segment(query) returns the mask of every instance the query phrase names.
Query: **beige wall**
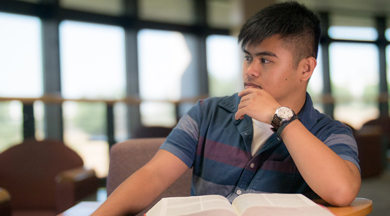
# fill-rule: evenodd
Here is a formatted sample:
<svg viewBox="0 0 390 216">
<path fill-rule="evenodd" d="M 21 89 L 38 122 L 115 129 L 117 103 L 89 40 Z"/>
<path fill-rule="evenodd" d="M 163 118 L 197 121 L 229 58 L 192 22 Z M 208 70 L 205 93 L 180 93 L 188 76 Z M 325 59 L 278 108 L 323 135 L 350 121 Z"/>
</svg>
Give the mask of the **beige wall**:
<svg viewBox="0 0 390 216">
<path fill-rule="evenodd" d="M 275 3 L 277 2 L 274 0 L 244 0 L 242 1 L 243 7 L 243 13 L 245 22 L 248 19 L 257 12 L 262 9 L 266 7 Z"/>
<path fill-rule="evenodd" d="M 262 9 L 266 7 L 275 3 L 276 3 L 276 0 L 244 0 L 236 2 L 238 3 L 237 8 L 238 6 L 240 11 L 239 13 L 241 17 L 239 20 L 241 20 L 241 23 L 237 23 L 237 25 L 232 26 L 231 30 L 232 34 L 232 36 L 237 36 L 243 24 L 253 15 Z"/>
</svg>

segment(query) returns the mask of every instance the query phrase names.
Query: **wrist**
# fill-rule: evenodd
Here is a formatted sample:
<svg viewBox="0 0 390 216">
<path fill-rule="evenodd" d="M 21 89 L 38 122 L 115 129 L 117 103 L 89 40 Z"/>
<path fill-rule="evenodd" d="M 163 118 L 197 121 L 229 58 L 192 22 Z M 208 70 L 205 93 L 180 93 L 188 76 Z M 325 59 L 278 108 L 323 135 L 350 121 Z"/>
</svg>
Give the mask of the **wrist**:
<svg viewBox="0 0 390 216">
<path fill-rule="evenodd" d="M 283 123 L 282 124 L 278 129 L 277 128 L 276 134 L 279 140 L 283 140 L 282 139 L 281 135 L 285 128 L 291 123 L 296 120 L 299 120 L 298 116 L 296 115 L 294 116 L 293 116 L 290 120 Z"/>
<path fill-rule="evenodd" d="M 278 139 L 282 140 L 280 136 L 285 127 L 293 121 L 297 119 L 298 119 L 298 117 L 293 110 L 287 107 L 280 107 L 276 109 L 275 113 L 271 122 L 272 128 L 271 128 L 277 135 Z"/>
</svg>

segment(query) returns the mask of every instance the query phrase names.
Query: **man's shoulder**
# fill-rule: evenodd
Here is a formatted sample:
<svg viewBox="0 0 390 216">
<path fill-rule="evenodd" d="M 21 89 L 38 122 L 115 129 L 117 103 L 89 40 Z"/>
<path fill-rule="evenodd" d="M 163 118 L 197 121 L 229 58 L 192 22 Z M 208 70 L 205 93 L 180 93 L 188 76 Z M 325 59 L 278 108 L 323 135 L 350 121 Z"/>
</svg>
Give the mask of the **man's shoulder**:
<svg viewBox="0 0 390 216">
<path fill-rule="evenodd" d="M 353 136 L 352 133 L 351 129 L 346 125 L 340 121 L 332 118 L 328 115 L 321 113 L 318 112 L 317 116 L 317 120 L 316 123 L 313 128 L 312 133 L 318 136 L 321 136 L 322 138 L 323 139 L 330 136 L 332 134 L 342 134 L 350 136 Z"/>
<path fill-rule="evenodd" d="M 334 127 L 347 128 L 348 128 L 345 124 L 338 120 L 333 119 L 333 118 L 326 114 L 318 112 L 317 119 L 317 123 L 319 123 L 321 125 L 327 125 L 332 128 Z"/>
<path fill-rule="evenodd" d="M 302 112 L 300 116 L 302 122 L 308 130 L 312 132 L 315 135 L 321 134 L 325 133 L 329 135 L 329 133 L 349 133 L 349 127 L 337 120 L 335 120 L 330 116 L 317 110 L 313 105 L 313 103 L 311 97 L 307 92 L 306 95 L 306 100 L 303 111 Z"/>
</svg>

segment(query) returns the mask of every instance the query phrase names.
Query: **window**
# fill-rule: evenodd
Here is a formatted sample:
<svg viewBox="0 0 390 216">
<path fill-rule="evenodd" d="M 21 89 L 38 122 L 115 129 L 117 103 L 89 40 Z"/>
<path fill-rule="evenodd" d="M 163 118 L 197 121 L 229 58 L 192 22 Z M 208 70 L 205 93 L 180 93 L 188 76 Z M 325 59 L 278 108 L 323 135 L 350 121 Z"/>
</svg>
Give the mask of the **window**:
<svg viewBox="0 0 390 216">
<path fill-rule="evenodd" d="M 35 101 L 33 105 L 34 114 L 35 126 L 35 137 L 37 140 L 41 140 L 45 139 L 45 135 L 44 130 L 45 126 L 44 119 L 45 121 L 44 103 L 41 101 Z"/>
<path fill-rule="evenodd" d="M 387 86 L 389 92 L 390 90 L 390 66 L 389 68 L 390 64 L 390 46 L 387 46 L 386 49 L 386 55 L 387 71 Z M 390 100 L 389 102 L 389 108 L 390 106 Z M 388 29 L 387 32 L 389 31 Z M 390 114 L 390 109 L 389 112 Z"/>
<path fill-rule="evenodd" d="M 378 82 L 379 84 L 378 49 L 375 45 L 367 44 L 345 43 L 332 43 L 330 46 L 330 67 L 332 87 L 332 93 L 336 101 L 334 118 L 349 124 L 358 130 L 366 121 L 379 117 L 379 111 L 377 105 L 377 100 L 379 91 Z"/>
<path fill-rule="evenodd" d="M 22 113 L 22 103 L 18 101 L 12 101 L 8 102 L 0 102 L 0 153 L 13 145 L 20 143 L 23 139 L 23 133 L 22 124 L 23 120 Z"/>
<path fill-rule="evenodd" d="M 173 103 L 165 102 L 157 102 L 160 100 L 171 100 L 173 101 L 181 99 L 182 83 L 182 77 L 190 63 L 192 58 L 184 36 L 184 35 L 178 32 L 167 31 L 149 30 L 145 29 L 140 31 L 138 35 L 139 77 L 140 95 L 142 100 L 150 100 L 141 103 L 141 121 L 144 126 L 161 126 L 172 127 L 176 124 L 175 107 Z"/>
<path fill-rule="evenodd" d="M 107 176 L 108 172 L 109 158 L 108 160 L 109 152 L 109 148 L 105 132 L 106 130 L 106 120 L 105 116 L 106 108 L 104 103 L 76 102 L 64 102 L 63 107 L 64 135 L 64 143 L 67 145 L 79 154 L 82 158 L 86 167 L 93 168 L 96 172 L 98 177 L 103 177 Z"/>
<path fill-rule="evenodd" d="M 28 16 L 16 15 L 5 13 L 0 13 L 0 97 L 41 97 L 43 92 L 41 58 L 41 24 L 39 18 Z M 13 145 L 22 142 L 23 138 L 23 126 L 22 103 L 17 101 L 12 101 L 8 102 L 0 102 L 0 152 Z M 39 134 L 38 139 L 43 139 L 44 135 L 42 121 L 42 115 L 40 115 L 40 124 L 36 124 L 36 132 Z M 43 113 L 43 106 L 34 106 L 34 112 Z"/>
<path fill-rule="evenodd" d="M 378 33 L 375 27 L 374 19 L 367 17 L 360 17 L 348 16 L 334 15 L 330 17 L 330 28 L 328 29 L 328 33 L 331 38 L 337 39 L 341 39 L 360 40 L 373 41 L 378 38 Z"/>
<path fill-rule="evenodd" d="M 329 33 L 330 37 L 337 39 L 344 39 L 361 40 L 365 40 L 372 41 L 377 39 L 378 35 L 378 34 L 375 28 L 371 27 L 350 27 L 334 26 L 329 28 Z"/>
<path fill-rule="evenodd" d="M 70 21 L 65 21 L 60 24 L 60 44 L 62 93 L 64 98 L 85 99 L 120 99 L 124 97 L 125 93 L 125 74 L 124 51 L 124 31 L 121 27 L 85 23 Z M 104 103 L 77 102 L 66 102 L 63 104 L 64 124 L 64 141 L 81 155 L 86 165 L 95 169 L 99 177 L 103 177 L 107 175 L 108 169 L 108 147 L 106 133 L 106 107 Z M 126 130 L 119 128 L 118 130 Z"/>
<path fill-rule="evenodd" d="M 0 13 L 0 76 L 2 77 L 0 80 L 0 95 L 8 97 L 38 97 L 42 96 L 43 90 L 42 84 L 41 47 L 41 27 L 40 20 L 35 17 L 17 15 L 13 15 L 5 13 Z"/>
<path fill-rule="evenodd" d="M 118 142 L 124 141 L 128 139 L 129 137 L 128 133 L 127 122 L 126 120 L 129 118 L 127 112 L 127 104 L 123 103 L 116 103 L 114 106 L 114 121 L 115 137 L 115 141 Z"/>
<path fill-rule="evenodd" d="M 119 27 L 104 25 L 92 24 L 70 21 L 63 21 L 60 26 L 61 67 L 62 93 L 64 98 L 87 98 L 91 99 L 95 98 L 106 99 L 122 99 L 125 95 L 125 74 L 124 51 L 124 30 Z"/>
<path fill-rule="evenodd" d="M 237 42 L 237 38 L 230 36 L 224 36 L 212 35 L 207 38 L 207 66 L 209 78 L 209 88 L 210 96 L 223 96 L 230 95 L 237 92 L 241 91 L 243 89 L 242 72 L 241 66 L 240 55 L 241 50 Z"/>
</svg>

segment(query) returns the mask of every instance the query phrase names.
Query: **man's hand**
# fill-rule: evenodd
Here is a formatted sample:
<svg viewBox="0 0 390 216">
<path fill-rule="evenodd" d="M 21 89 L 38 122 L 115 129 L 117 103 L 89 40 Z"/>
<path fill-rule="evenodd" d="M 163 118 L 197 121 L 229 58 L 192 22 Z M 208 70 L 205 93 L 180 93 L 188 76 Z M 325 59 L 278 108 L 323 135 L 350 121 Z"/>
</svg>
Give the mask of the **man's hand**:
<svg viewBox="0 0 390 216">
<path fill-rule="evenodd" d="M 244 118 L 245 114 L 257 120 L 266 123 L 270 125 L 277 108 L 281 106 L 269 93 L 262 89 L 256 88 L 246 88 L 237 95 L 242 98 L 238 106 L 238 110 L 235 115 L 236 120 Z"/>
</svg>

